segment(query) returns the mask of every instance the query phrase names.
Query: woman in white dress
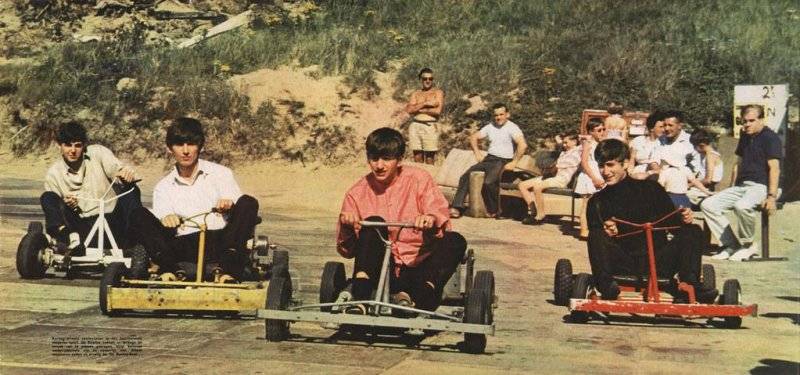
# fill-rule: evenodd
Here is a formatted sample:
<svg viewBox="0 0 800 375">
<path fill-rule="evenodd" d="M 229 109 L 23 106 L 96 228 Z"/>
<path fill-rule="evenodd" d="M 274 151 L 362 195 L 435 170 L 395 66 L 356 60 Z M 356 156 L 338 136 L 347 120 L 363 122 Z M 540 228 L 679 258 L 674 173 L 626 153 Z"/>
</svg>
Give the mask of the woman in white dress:
<svg viewBox="0 0 800 375">
<path fill-rule="evenodd" d="M 586 216 L 586 209 L 588 200 L 591 195 L 603 187 L 605 184 L 594 156 L 594 152 L 598 142 L 606 138 L 605 133 L 605 128 L 601 119 L 594 118 L 589 120 L 587 127 L 588 135 L 581 135 L 582 142 L 581 165 L 582 170 L 576 182 L 575 193 L 581 195 L 582 199 L 582 203 L 580 215 L 580 239 L 587 239 L 589 232 Z"/>
</svg>

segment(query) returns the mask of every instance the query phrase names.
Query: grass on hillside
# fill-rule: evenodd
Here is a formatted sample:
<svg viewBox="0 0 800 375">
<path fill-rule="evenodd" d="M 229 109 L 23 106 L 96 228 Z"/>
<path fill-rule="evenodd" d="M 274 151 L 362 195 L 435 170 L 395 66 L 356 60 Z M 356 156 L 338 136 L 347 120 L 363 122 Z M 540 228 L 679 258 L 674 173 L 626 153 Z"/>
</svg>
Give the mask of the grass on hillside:
<svg viewBox="0 0 800 375">
<path fill-rule="evenodd" d="M 302 65 L 319 65 L 323 74 L 344 75 L 347 83 L 367 96 L 378 93 L 373 71 L 386 71 L 401 62 L 395 97 L 403 100 L 409 90 L 418 86 L 416 75 L 421 66 L 434 68 L 438 84 L 447 92 L 446 119 L 455 125 L 454 134 L 447 135 L 448 147 L 463 141 L 464 128 L 489 119 L 486 111 L 466 116 L 464 96 L 479 94 L 486 100 L 508 102 L 515 122 L 520 123 L 530 140 L 575 127 L 583 108 L 602 108 L 611 100 L 623 102 L 628 108 L 646 110 L 664 108 L 684 110 L 692 125 L 729 124 L 734 84 L 800 82 L 800 10 L 793 1 L 745 1 L 723 0 L 705 2 L 621 1 L 445 1 L 322 1 L 308 8 L 307 18 L 294 18 L 280 11 L 258 28 L 225 34 L 189 50 L 144 45 L 143 30 L 134 23 L 114 41 L 85 44 L 67 43 L 42 55 L 39 65 L 28 67 L 0 66 L 0 91 L 17 108 L 31 114 L 4 131 L 11 134 L 27 124 L 31 127 L 14 140 L 13 149 L 24 154 L 51 140 L 55 123 L 77 117 L 91 126 L 92 133 L 122 152 L 146 154 L 160 153 L 164 121 L 184 114 L 195 115 L 208 124 L 216 143 L 208 146 L 221 158 L 243 156 L 250 158 L 302 156 L 340 163 L 357 147 L 353 134 L 344 125 L 326 129 L 311 121 L 302 130 L 277 118 L 271 102 L 252 112 L 247 98 L 235 93 L 225 81 L 230 74 L 298 62 Z M 299 132 L 310 137 L 308 144 L 285 149 L 282 140 Z M 122 77 L 136 78 L 136 85 L 120 92 L 115 86 Z"/>
</svg>

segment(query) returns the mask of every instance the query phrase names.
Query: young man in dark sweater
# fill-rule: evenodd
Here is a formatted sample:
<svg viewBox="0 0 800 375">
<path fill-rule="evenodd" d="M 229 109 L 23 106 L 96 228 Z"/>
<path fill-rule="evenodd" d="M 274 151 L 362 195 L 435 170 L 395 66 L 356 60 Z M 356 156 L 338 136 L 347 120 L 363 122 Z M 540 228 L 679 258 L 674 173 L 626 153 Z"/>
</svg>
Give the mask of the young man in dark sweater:
<svg viewBox="0 0 800 375">
<path fill-rule="evenodd" d="M 646 275 L 648 271 L 647 248 L 645 235 L 641 234 L 618 238 L 617 236 L 637 229 L 616 223 L 612 217 L 635 223 L 654 222 L 673 212 L 675 207 L 663 187 L 654 181 L 634 179 L 628 176 L 629 149 L 621 140 L 609 139 L 600 142 L 595 151 L 595 156 L 606 184 L 605 188 L 592 196 L 588 204 L 587 218 L 590 231 L 588 242 L 588 250 L 592 271 L 598 290 L 604 299 L 615 299 L 620 290 L 612 275 Z M 661 222 L 657 226 L 680 226 L 670 231 L 672 238 L 668 240 L 667 231 L 653 231 L 653 239 L 658 277 L 672 279 L 677 272 L 679 280 L 694 285 L 697 300 L 706 303 L 713 302 L 718 293 L 715 289 L 704 289 L 699 279 L 701 266 L 702 244 L 702 230 L 696 225 L 691 224 L 693 219 L 691 210 L 683 208 L 680 212 Z M 676 301 L 686 301 L 688 297 L 674 286 L 667 291 L 676 296 Z"/>
</svg>

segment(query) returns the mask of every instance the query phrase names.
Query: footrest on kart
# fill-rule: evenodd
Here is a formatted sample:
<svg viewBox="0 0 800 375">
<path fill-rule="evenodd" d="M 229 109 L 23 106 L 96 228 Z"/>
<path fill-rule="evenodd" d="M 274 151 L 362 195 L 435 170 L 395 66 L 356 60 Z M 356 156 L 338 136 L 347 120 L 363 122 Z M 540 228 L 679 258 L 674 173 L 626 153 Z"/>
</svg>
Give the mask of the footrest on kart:
<svg viewBox="0 0 800 375">
<path fill-rule="evenodd" d="M 710 317 L 741 316 L 749 315 L 753 316 L 757 316 L 757 304 L 745 305 L 694 304 L 676 304 L 669 302 L 657 302 L 606 300 L 582 299 L 570 299 L 569 307 L 571 311 L 576 311 L 610 313 L 645 314 L 670 315 Z"/>
<path fill-rule="evenodd" d="M 614 281 L 616 281 L 620 286 L 624 286 L 645 289 L 648 287 L 649 276 L 640 276 L 642 277 L 631 275 L 620 275 L 618 276 L 613 276 Z M 666 278 L 658 278 L 658 286 L 660 290 L 663 290 L 671 284 L 671 280 Z"/>
<path fill-rule="evenodd" d="M 266 288 L 256 289 L 217 288 L 208 287 L 204 288 L 137 288 L 111 287 L 108 290 L 107 305 L 109 311 L 114 310 L 177 310 L 200 311 L 236 311 L 257 310 L 265 307 L 266 295 Z"/>
<path fill-rule="evenodd" d="M 380 316 L 349 314 L 336 314 L 314 311 L 293 311 L 260 309 L 256 317 L 277 320 L 283 320 L 297 322 L 332 323 L 337 324 L 345 324 L 365 326 L 388 327 L 437 331 L 446 331 L 494 335 L 496 330 L 494 324 L 487 325 L 456 322 L 438 319 L 414 318 L 399 318 L 387 316 Z"/>
</svg>

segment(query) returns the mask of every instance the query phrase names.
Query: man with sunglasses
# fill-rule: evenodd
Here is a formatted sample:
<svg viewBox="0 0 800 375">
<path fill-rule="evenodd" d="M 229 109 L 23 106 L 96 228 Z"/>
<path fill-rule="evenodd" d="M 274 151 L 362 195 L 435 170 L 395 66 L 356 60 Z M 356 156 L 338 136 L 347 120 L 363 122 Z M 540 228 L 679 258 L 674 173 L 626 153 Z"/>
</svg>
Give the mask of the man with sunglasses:
<svg viewBox="0 0 800 375">
<path fill-rule="evenodd" d="M 748 259 L 759 252 L 753 242 L 756 222 L 756 208 L 760 206 L 771 214 L 775 212 L 780 172 L 780 159 L 782 159 L 782 144 L 777 134 L 764 124 L 764 108 L 759 105 L 745 105 L 739 112 L 744 123 L 741 136 L 735 152 L 738 157 L 738 162 L 733 168 L 730 187 L 706 199 L 700 204 L 710 231 L 719 241 L 723 249 L 711 259 L 740 261 Z M 738 222 L 738 241 L 732 230 L 729 220 L 725 216 L 725 212 L 733 210 Z"/>
<path fill-rule="evenodd" d="M 433 85 L 434 76 L 431 68 L 423 68 L 418 74 L 422 87 L 411 94 L 409 101 L 405 108 L 405 112 L 413 118 L 409 128 L 409 145 L 413 153 L 414 161 L 420 163 L 434 164 L 436 152 L 438 151 L 439 131 L 437 122 L 443 108 L 444 100 L 444 92 Z"/>
</svg>

